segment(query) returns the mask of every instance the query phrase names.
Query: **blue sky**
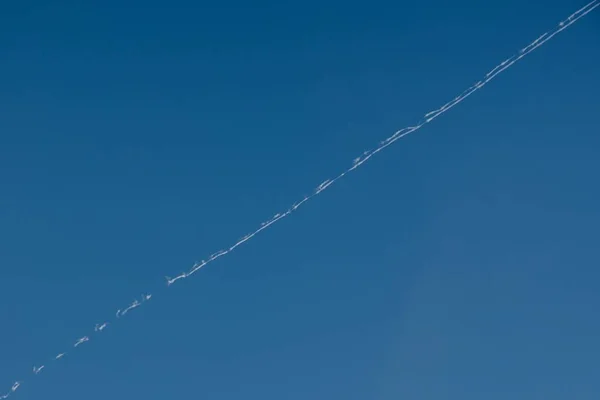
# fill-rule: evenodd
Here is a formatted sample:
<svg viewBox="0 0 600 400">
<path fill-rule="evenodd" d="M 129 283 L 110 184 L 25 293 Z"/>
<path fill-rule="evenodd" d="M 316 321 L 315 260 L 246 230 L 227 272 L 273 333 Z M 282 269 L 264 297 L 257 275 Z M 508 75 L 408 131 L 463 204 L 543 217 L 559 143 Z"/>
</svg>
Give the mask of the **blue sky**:
<svg viewBox="0 0 600 400">
<path fill-rule="evenodd" d="M 230 244 L 340 171 L 358 154 L 462 92 L 486 72 L 584 4 L 578 1 L 400 2 L 214 2 L 107 1 L 99 2 L 9 2 L 0 6 L 1 89 L 0 94 L 0 322 L 0 392 L 19 379 L 26 379 L 14 399 L 121 399 L 208 398 L 217 400 L 334 398 L 345 399 L 598 399 L 598 345 L 600 191 L 596 182 L 600 169 L 599 104 L 600 11 L 595 11 L 436 121 L 393 146 L 284 221 L 168 291 L 162 278 L 189 269 L 193 263 Z M 32 380 L 31 367 L 53 357 L 147 290 L 156 297 Z"/>
</svg>

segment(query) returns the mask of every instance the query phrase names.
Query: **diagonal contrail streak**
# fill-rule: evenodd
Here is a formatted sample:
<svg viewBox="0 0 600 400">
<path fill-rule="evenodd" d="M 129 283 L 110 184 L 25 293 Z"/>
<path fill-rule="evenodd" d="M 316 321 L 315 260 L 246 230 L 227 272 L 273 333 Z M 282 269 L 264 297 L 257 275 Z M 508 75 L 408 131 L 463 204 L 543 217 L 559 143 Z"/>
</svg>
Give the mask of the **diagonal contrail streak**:
<svg viewBox="0 0 600 400">
<path fill-rule="evenodd" d="M 171 287 L 175 283 L 191 276 L 207 265 L 219 258 L 226 255 L 261 232 L 267 229 L 277 222 L 287 217 L 307 202 L 320 194 L 348 174 L 361 166 L 375 155 L 402 138 L 417 131 L 451 109 L 459 104 L 517 62 L 546 43 L 561 32 L 595 9 L 600 6 L 600 0 L 593 0 L 561 22 L 553 29 L 544 33 L 532 42 L 521 49 L 514 55 L 503 61 L 486 73 L 483 79 L 477 82 L 441 107 L 426 113 L 421 121 L 415 125 L 402 128 L 389 137 L 382 141 L 374 149 L 366 151 L 358 157 L 354 159 L 351 166 L 332 179 L 327 179 L 317 186 L 312 193 L 296 203 L 284 212 L 276 214 L 269 219 L 261 223 L 260 227 L 240 239 L 228 248 L 219 251 L 213 254 L 206 260 L 194 264 L 188 272 L 183 272 L 174 278 L 167 277 L 167 287 Z M 121 318 L 134 309 L 141 306 L 150 299 L 153 295 L 147 294 L 142 296 L 141 300 L 135 300 L 127 307 L 116 312 L 116 318 Z M 7 394 L 0 395 L 0 400 L 9 399 L 23 384 L 23 380 L 14 382 Z M 104 331 L 110 322 L 95 325 L 94 332 L 98 334 Z M 90 340 L 90 336 L 83 336 L 72 346 L 75 348 Z M 33 367 L 33 375 L 39 374 L 49 364 L 44 364 L 39 367 Z M 52 358 L 51 362 L 56 362 L 66 356 L 67 352 L 62 352 Z"/>
<path fill-rule="evenodd" d="M 220 257 L 227 254 L 265 229 L 276 222 L 288 216 L 306 202 L 322 192 L 349 173 L 362 165 L 373 156 L 401 138 L 420 129 L 444 113 L 457 105 L 521 59 L 541 46 L 568 27 L 600 5 L 599 0 L 594 0 L 559 23 L 557 28 L 543 34 L 527 46 L 520 50 L 518 55 L 514 55 L 497 66 L 485 75 L 484 79 L 477 82 L 451 101 L 440 108 L 425 114 L 425 119 L 416 125 L 403 128 L 381 142 L 377 148 L 365 152 L 360 156 L 354 159 L 353 165 L 332 179 L 327 179 L 316 188 L 313 193 L 294 205 L 283 213 L 278 213 L 269 220 L 263 222 L 260 228 L 245 236 L 228 249 L 219 251 L 207 260 L 195 265 L 189 272 L 180 275 L 174 279 L 167 278 L 167 284 L 171 285 L 177 280 L 186 278 L 193 274 L 203 267 Z"/>
</svg>

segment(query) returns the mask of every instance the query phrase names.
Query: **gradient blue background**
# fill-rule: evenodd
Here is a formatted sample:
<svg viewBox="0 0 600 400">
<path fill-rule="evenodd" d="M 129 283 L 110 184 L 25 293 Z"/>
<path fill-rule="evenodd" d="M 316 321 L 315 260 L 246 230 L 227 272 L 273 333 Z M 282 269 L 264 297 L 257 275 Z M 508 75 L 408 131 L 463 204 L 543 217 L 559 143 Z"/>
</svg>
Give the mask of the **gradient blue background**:
<svg viewBox="0 0 600 400">
<path fill-rule="evenodd" d="M 2 2 L 0 14 L 0 393 L 18 379 L 26 380 L 13 399 L 371 399 L 598 399 L 600 395 L 600 270 L 599 118 L 600 9 L 589 15 L 432 124 L 402 140 L 288 218 L 188 280 L 167 290 L 163 281 L 236 240 L 349 165 L 355 156 L 455 96 L 496 65 L 585 3 L 571 0 L 300 2 L 105 1 L 99 2 Z M 157 297 L 33 380 L 30 367 L 51 358 L 148 289 Z"/>
</svg>

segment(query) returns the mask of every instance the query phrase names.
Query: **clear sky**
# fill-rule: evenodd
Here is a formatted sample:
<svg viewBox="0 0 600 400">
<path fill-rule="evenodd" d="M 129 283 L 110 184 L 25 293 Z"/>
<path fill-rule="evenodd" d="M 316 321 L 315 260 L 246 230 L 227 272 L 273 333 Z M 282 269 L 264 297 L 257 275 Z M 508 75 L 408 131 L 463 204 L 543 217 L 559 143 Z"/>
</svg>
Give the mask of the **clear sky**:
<svg viewBox="0 0 600 400">
<path fill-rule="evenodd" d="M 227 1 L 40 1 L 4 1 L 0 9 L 0 392 L 6 392 L 17 378 L 25 381 L 13 399 L 274 399 L 546 399 L 598 399 L 600 395 L 600 290 L 600 191 L 597 181 L 600 168 L 600 74 L 600 9 L 587 16 L 433 123 L 400 141 L 285 220 L 188 279 L 166 290 L 163 277 L 189 269 L 195 262 L 232 243 L 348 166 L 353 157 L 456 96 L 490 69 L 583 5 L 586 0 L 394 1 Z M 71 348 L 74 341 L 148 290 L 157 296 L 34 378 L 30 369 Z"/>
</svg>

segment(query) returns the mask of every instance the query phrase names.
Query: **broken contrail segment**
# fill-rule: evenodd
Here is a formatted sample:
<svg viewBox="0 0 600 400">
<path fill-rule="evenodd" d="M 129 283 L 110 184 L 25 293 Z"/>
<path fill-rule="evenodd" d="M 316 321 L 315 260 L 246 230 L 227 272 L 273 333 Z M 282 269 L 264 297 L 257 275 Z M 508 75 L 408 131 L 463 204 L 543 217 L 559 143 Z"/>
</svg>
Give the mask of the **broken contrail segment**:
<svg viewBox="0 0 600 400">
<path fill-rule="evenodd" d="M 567 18 L 559 23 L 554 29 L 544 33 L 513 56 L 503 61 L 488 72 L 483 79 L 477 82 L 450 101 L 439 108 L 426 113 L 423 118 L 418 124 L 400 129 L 392 135 L 379 143 L 374 149 L 366 151 L 358 157 L 353 160 L 352 165 L 334 178 L 326 180 L 316 187 L 311 195 L 306 196 L 301 200 L 282 213 L 278 213 L 262 223 L 259 228 L 246 235 L 228 248 L 219 251 L 210 256 L 207 260 L 194 264 L 188 272 L 183 272 L 174 278 L 167 277 L 167 287 L 171 286 L 178 281 L 187 278 L 217 259 L 229 253 L 239 246 L 248 241 L 277 222 L 285 218 L 311 199 L 317 196 L 346 175 L 361 166 L 375 155 L 403 137 L 418 130 L 457 105 L 521 59 L 549 41 L 555 36 L 595 9 L 600 5 L 600 0 L 594 0 L 572 14 Z M 141 300 L 134 300 L 130 305 L 123 309 L 119 309 L 116 314 L 116 318 L 121 318 L 134 309 L 141 306 L 150 299 L 153 295 L 147 294 L 142 296 Z M 6 394 L 0 396 L 0 400 L 10 398 L 25 382 L 20 380 L 14 383 Z M 83 336 L 74 343 L 73 348 L 79 347 L 90 340 L 90 336 Z M 108 322 L 104 322 L 95 326 L 94 331 L 98 335 L 108 326 Z M 38 376 L 49 364 L 45 364 L 38 367 L 33 366 L 33 374 Z M 50 362 L 56 362 L 66 356 L 66 351 L 53 357 Z"/>
</svg>

